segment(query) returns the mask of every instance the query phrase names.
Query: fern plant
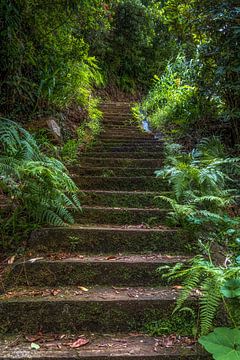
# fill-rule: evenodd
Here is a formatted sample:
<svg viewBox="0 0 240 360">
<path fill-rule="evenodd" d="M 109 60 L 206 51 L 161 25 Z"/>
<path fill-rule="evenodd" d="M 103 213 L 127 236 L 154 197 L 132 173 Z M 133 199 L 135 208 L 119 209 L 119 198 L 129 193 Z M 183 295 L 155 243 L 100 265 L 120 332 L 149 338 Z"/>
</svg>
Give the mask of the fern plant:
<svg viewBox="0 0 240 360">
<path fill-rule="evenodd" d="M 181 280 L 183 288 L 180 295 L 177 300 L 176 306 L 174 312 L 180 310 L 191 296 L 193 292 L 197 290 L 200 295 L 199 304 L 200 302 L 200 330 L 201 334 L 206 334 L 211 330 L 218 308 L 222 303 L 230 321 L 235 327 L 240 325 L 239 314 L 236 307 L 231 307 L 226 300 L 226 287 L 230 286 L 232 281 L 240 281 L 240 268 L 237 264 L 231 263 L 230 266 L 216 266 L 212 261 L 210 255 L 207 261 L 204 257 L 199 255 L 192 259 L 188 265 L 181 264 L 177 264 L 172 268 L 168 266 L 162 267 L 157 270 L 163 275 L 161 276 L 166 277 L 170 280 Z M 230 298 L 236 297 L 231 292 Z M 162 272 L 167 270 L 167 274 Z M 240 282 L 238 285 L 240 291 Z"/>
<path fill-rule="evenodd" d="M 156 172 L 157 177 L 167 180 L 170 186 L 171 192 L 171 196 L 158 196 L 159 200 L 168 204 L 173 210 L 169 213 L 175 224 L 179 223 L 183 226 L 189 224 L 202 225 L 203 223 L 217 226 L 231 223 L 231 219 L 228 215 L 227 208 L 235 204 L 237 192 L 234 188 L 238 185 L 231 178 L 232 173 L 236 174 L 240 172 L 240 158 L 236 158 L 224 157 L 223 147 L 221 143 L 216 137 L 209 140 L 205 139 L 200 143 L 198 147 L 189 153 L 185 153 L 178 144 L 172 144 L 167 146 L 166 161 L 166 165 L 160 170 Z"/>
<path fill-rule="evenodd" d="M 49 158 L 40 151 L 38 146 L 33 137 L 22 127 L 9 119 L 1 118 L 0 123 L 0 189 L 12 200 L 13 208 L 13 212 L 8 219 L 8 222 L 15 218 L 16 213 L 21 216 L 26 213 L 32 221 L 41 224 L 62 225 L 65 223 L 73 223 L 74 219 L 69 209 L 80 210 L 80 204 L 77 195 L 78 190 L 76 186 L 69 176 L 65 167 L 61 162 L 54 158 Z"/>
</svg>

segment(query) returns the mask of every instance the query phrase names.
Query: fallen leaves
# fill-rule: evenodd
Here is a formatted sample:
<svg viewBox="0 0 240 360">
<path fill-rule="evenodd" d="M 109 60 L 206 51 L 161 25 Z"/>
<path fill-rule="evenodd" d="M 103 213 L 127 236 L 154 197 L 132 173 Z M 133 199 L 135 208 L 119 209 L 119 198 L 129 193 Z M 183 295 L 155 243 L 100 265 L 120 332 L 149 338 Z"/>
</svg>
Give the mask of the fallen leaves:
<svg viewBox="0 0 240 360">
<path fill-rule="evenodd" d="M 12 265 L 14 263 L 16 256 L 17 255 L 15 255 L 11 256 L 7 261 L 7 264 L 10 265 Z"/>
<path fill-rule="evenodd" d="M 31 343 L 31 349 L 34 350 L 39 350 L 40 349 L 40 345 L 39 345 L 36 343 Z"/>
<path fill-rule="evenodd" d="M 56 296 L 61 293 L 61 290 L 59 289 L 52 289 L 50 292 L 52 296 Z"/>
<path fill-rule="evenodd" d="M 89 340 L 85 338 L 80 338 L 78 339 L 71 344 L 70 345 L 71 348 L 78 348 L 83 346 L 89 343 Z"/>
<path fill-rule="evenodd" d="M 82 291 L 87 292 L 89 291 L 89 289 L 85 287 L 81 286 L 77 287 Z"/>
<path fill-rule="evenodd" d="M 116 260 L 117 258 L 117 256 L 112 255 L 110 256 L 109 256 L 105 259 L 108 260 Z"/>
<path fill-rule="evenodd" d="M 62 349 L 62 347 L 67 347 L 73 349 L 77 349 L 87 344 L 91 341 L 88 339 L 83 335 L 79 335 L 77 339 L 76 336 L 63 334 L 45 334 L 45 335 L 40 332 L 38 334 L 34 335 L 27 335 L 25 336 L 25 340 L 30 343 L 31 343 L 30 346 L 31 350 L 48 349 Z"/>
<path fill-rule="evenodd" d="M 33 263 L 37 261 L 44 260 L 44 257 L 36 257 L 38 258 L 34 258 L 27 260 L 31 263 Z"/>
<path fill-rule="evenodd" d="M 26 335 L 25 338 L 28 342 L 34 343 L 39 340 L 41 340 L 42 336 L 43 335 L 38 335 L 32 336 Z"/>
<path fill-rule="evenodd" d="M 185 346 L 186 347 L 190 347 L 196 343 L 196 340 L 192 338 L 186 337 L 182 337 L 174 334 L 172 335 L 163 335 L 161 338 L 155 339 L 155 343 L 154 350 L 156 352 L 158 352 L 158 347 L 165 348 L 169 348 L 173 347 L 177 345 Z"/>
</svg>

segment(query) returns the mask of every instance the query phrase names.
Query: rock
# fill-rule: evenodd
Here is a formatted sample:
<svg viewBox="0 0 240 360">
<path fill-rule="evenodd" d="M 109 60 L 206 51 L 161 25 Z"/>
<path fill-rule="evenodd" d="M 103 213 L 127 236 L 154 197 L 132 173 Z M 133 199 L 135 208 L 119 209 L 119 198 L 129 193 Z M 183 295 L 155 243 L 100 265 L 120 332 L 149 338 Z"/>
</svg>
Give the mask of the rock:
<svg viewBox="0 0 240 360">
<path fill-rule="evenodd" d="M 48 120 L 47 118 L 47 123 L 49 130 L 50 128 L 51 133 L 56 141 L 59 142 L 61 142 L 62 138 L 61 135 L 61 131 L 60 127 L 55 120 L 56 119 L 50 118 Z"/>
<path fill-rule="evenodd" d="M 60 143 L 62 142 L 61 128 L 60 127 L 58 124 L 56 119 L 52 117 L 48 117 L 50 118 L 43 118 L 37 119 L 32 122 L 28 125 L 28 129 L 31 131 L 35 132 L 41 129 L 46 129 L 49 133 L 50 136 L 55 142 Z"/>
</svg>

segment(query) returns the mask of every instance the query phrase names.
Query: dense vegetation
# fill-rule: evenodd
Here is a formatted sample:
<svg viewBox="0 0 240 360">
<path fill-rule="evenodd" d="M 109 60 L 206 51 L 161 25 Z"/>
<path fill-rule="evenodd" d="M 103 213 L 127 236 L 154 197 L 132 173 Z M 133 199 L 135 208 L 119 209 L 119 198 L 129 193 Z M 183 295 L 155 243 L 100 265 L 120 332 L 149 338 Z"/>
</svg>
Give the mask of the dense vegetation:
<svg viewBox="0 0 240 360">
<path fill-rule="evenodd" d="M 217 0 L 212 2 L 204 1 L 199 2 L 195 1 L 188 2 L 169 0 L 159 6 L 160 17 L 178 44 L 178 53 L 176 57 L 169 57 L 165 72 L 156 74 L 155 84 L 143 104 L 143 108 L 148 114 L 153 127 L 167 127 L 170 133 L 185 134 L 197 127 L 198 135 L 202 133 L 207 134 L 215 133 L 222 134 L 231 145 L 239 143 L 239 89 L 240 83 L 239 54 L 237 47 L 240 35 L 239 28 L 239 9 L 234 1 L 227 2 Z"/>
<path fill-rule="evenodd" d="M 239 299 L 240 279 L 239 260 L 240 246 L 238 203 L 239 153 L 240 126 L 240 55 L 238 47 L 240 39 L 239 6 L 235 0 L 191 1 L 175 0 L 118 0 L 114 1 L 90 0 L 55 0 L 51 1 L 35 0 L 0 0 L 0 35 L 1 39 L 0 58 L 0 192 L 10 200 L 10 210 L 1 214 L 0 221 L 2 227 L 1 246 L 14 245 L 20 239 L 18 234 L 45 223 L 57 225 L 73 221 L 69 208 L 80 209 L 76 187 L 69 177 L 63 164 L 76 160 L 79 146 L 93 141 L 101 127 L 101 113 L 98 107 L 102 87 L 105 95 L 111 98 L 115 89 L 120 89 L 126 98 L 143 99 L 134 106 L 134 113 L 139 122 L 147 118 L 150 128 L 163 134 L 166 142 L 165 153 L 165 166 L 155 174 L 168 181 L 171 191 L 168 196 L 158 196 L 159 204 L 168 204 L 170 222 L 176 226 L 181 226 L 195 234 L 196 244 L 199 254 L 190 264 L 190 270 L 177 266 L 164 276 L 182 278 L 184 289 L 177 305 L 178 310 L 194 288 L 198 288 L 203 294 L 200 313 L 200 334 L 207 334 L 212 327 L 217 309 L 220 303 L 224 305 L 232 326 L 239 327 L 239 315 L 236 304 Z M 63 142 L 57 145 L 52 142 L 46 130 L 35 126 L 48 116 L 54 116 L 62 130 Z M 71 112 L 78 118 L 74 133 L 68 125 Z M 221 259 L 212 256 L 216 250 L 222 254 Z M 25 130 L 26 125 L 32 134 Z"/>
</svg>

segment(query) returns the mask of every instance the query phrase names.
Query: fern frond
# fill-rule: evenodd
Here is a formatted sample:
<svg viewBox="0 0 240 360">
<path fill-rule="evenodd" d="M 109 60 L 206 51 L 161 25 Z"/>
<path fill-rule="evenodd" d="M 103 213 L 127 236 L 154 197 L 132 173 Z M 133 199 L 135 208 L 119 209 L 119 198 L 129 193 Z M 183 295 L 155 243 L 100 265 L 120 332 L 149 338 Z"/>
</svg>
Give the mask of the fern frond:
<svg viewBox="0 0 240 360">
<path fill-rule="evenodd" d="M 211 329 L 217 310 L 220 304 L 222 298 L 220 292 L 220 288 L 219 279 L 217 276 L 213 277 L 209 276 L 211 277 L 206 277 L 201 286 L 201 290 L 202 294 L 200 298 L 200 312 L 201 330 L 201 334 L 204 335 L 208 333 Z"/>
</svg>

